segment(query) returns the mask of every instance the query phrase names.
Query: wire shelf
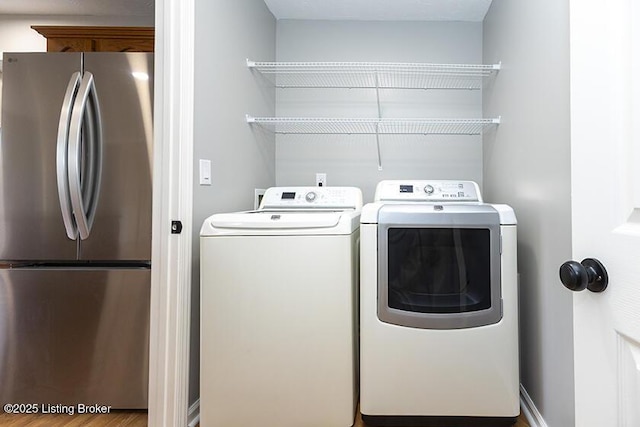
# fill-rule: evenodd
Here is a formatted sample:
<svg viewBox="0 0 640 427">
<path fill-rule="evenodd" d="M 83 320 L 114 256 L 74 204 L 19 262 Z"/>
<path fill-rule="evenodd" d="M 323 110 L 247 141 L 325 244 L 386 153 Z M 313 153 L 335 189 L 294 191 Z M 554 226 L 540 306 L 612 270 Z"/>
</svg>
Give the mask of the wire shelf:
<svg viewBox="0 0 640 427">
<path fill-rule="evenodd" d="M 385 118 L 381 119 L 373 118 L 299 118 L 285 117 L 281 118 L 265 117 L 254 117 L 247 115 L 246 119 L 248 123 L 257 125 L 279 134 L 373 134 L 377 135 L 390 134 L 457 135 L 480 135 L 488 127 L 500 124 L 500 118 L 480 119 L 421 119 L 407 118 L 393 119 Z"/>
<path fill-rule="evenodd" d="M 394 89 L 461 89 L 476 90 L 481 89 L 485 78 L 495 75 L 501 68 L 501 64 L 483 65 L 453 64 L 361 62 L 258 62 L 247 60 L 247 66 L 265 76 L 271 83 L 280 88 L 361 88 Z"/>
</svg>

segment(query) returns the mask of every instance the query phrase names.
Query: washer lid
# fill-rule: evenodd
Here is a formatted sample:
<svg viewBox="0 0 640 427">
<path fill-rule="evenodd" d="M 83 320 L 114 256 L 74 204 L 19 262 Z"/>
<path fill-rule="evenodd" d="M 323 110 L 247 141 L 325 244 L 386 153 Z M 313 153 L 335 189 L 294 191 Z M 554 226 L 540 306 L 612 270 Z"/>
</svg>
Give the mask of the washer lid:
<svg viewBox="0 0 640 427">
<path fill-rule="evenodd" d="M 213 215 L 210 219 L 210 223 L 213 227 L 220 228 L 243 229 L 262 229 L 311 228 L 322 228 L 335 227 L 339 222 L 343 212 L 302 212 L 280 211 L 249 211 L 251 212 L 239 213 L 221 214 Z"/>
<path fill-rule="evenodd" d="M 204 237 L 209 236 L 234 235 L 254 236 L 263 235 L 349 235 L 359 228 L 360 211 L 275 211 L 266 211 L 262 210 L 232 213 L 215 214 L 206 219 L 202 226 L 200 235 Z"/>
</svg>

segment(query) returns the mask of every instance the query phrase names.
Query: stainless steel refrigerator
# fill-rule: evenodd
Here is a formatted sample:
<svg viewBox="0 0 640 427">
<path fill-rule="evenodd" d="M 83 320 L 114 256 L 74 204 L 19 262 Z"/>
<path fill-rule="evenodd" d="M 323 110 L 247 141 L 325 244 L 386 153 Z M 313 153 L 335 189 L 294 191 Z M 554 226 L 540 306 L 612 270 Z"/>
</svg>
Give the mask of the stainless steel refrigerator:
<svg viewBox="0 0 640 427">
<path fill-rule="evenodd" d="M 5 53 L 3 58 L 2 111 L 0 150 L 0 403 L 100 404 L 120 408 L 147 408 L 148 387 L 152 168 L 153 55 L 142 53 Z"/>
</svg>

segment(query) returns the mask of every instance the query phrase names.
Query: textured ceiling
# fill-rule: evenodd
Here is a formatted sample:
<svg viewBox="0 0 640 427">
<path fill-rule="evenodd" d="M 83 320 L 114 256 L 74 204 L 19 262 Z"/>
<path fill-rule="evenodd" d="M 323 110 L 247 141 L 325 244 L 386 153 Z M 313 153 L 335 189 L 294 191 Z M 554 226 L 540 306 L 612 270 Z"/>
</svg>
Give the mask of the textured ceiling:
<svg viewBox="0 0 640 427">
<path fill-rule="evenodd" d="M 155 0 L 0 0 L 0 14 L 53 15 L 83 15 L 106 16 L 145 16 L 154 17 L 154 10 Z"/>
<path fill-rule="evenodd" d="M 491 0 L 265 0 L 266 4 L 277 19 L 317 19 L 340 20 L 408 20 L 431 21 L 482 21 L 491 3 Z M 154 16 L 154 0 L 0 0 L 0 14 L 71 15 L 122 16 Z"/>
<path fill-rule="evenodd" d="M 401 20 L 424 21 L 482 21 L 490 5 L 492 0 L 264 0 L 276 19 L 316 19 L 339 20 L 387 20 L 396 21 Z"/>
</svg>

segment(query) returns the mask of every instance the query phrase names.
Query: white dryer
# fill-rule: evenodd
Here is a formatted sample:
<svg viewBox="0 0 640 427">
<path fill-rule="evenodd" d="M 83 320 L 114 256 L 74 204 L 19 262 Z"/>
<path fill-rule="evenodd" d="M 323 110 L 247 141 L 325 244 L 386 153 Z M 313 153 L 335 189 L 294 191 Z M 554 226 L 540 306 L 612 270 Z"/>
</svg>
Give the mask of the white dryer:
<svg viewBox="0 0 640 427">
<path fill-rule="evenodd" d="M 368 426 L 505 426 L 514 424 L 519 413 L 518 307 L 517 299 L 516 218 L 510 206 L 483 204 L 478 185 L 469 181 L 382 181 L 377 185 L 374 203 L 364 205 L 361 218 L 360 352 L 361 356 L 360 410 Z"/>
<path fill-rule="evenodd" d="M 255 211 L 214 215 L 206 219 L 201 230 L 201 360 L 200 403 L 201 425 L 209 427 L 275 426 L 280 427 L 350 427 L 354 422 L 357 400 L 357 309 L 359 229 L 362 195 L 360 189 L 349 187 L 279 187 L 266 190 L 259 209 Z"/>
</svg>

